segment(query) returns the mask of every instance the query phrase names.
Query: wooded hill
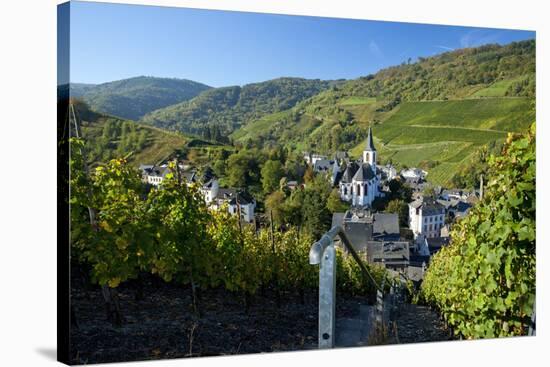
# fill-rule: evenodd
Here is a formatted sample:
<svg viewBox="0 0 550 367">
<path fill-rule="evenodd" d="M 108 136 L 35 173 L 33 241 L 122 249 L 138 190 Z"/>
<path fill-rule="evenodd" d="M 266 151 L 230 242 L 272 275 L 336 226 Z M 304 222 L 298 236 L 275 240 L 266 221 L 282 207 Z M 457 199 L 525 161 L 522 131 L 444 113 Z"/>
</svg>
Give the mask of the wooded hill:
<svg viewBox="0 0 550 367">
<path fill-rule="evenodd" d="M 311 80 L 299 78 L 280 78 L 259 83 L 211 89 L 190 100 L 149 113 L 141 120 L 145 123 L 171 130 L 176 130 L 199 135 L 208 139 L 220 140 L 241 126 L 268 114 L 278 112 L 292 108 L 299 102 L 317 94 L 321 91 L 341 82 L 335 81 Z"/>
<path fill-rule="evenodd" d="M 502 139 L 508 131 L 525 131 L 535 119 L 534 105 L 535 85 L 535 40 L 500 45 L 490 45 L 448 52 L 429 58 L 421 58 L 417 62 L 384 69 L 377 73 L 341 84 L 299 103 L 295 107 L 284 112 L 268 115 L 251 122 L 232 134 L 232 138 L 246 145 L 283 144 L 293 150 L 309 150 L 329 154 L 339 150 L 352 149 L 353 154 L 359 157 L 369 125 L 373 127 L 380 158 L 383 162 L 390 161 L 399 166 L 420 166 L 431 171 L 428 177 L 433 183 L 449 185 L 454 171 L 468 162 L 472 153 L 489 142 Z"/>
<path fill-rule="evenodd" d="M 93 165 L 106 162 L 111 159 L 129 155 L 128 162 L 135 166 L 141 163 L 156 164 L 180 152 L 185 150 L 186 144 L 193 139 L 176 132 L 169 132 L 153 127 L 143 125 L 130 120 L 126 120 L 93 111 L 84 103 L 77 100 L 73 100 L 77 112 L 81 120 L 82 132 L 85 139 L 89 162 Z"/>
<path fill-rule="evenodd" d="M 384 69 L 375 74 L 348 81 L 327 81 L 296 78 L 282 78 L 238 87 L 210 88 L 202 84 L 184 80 L 141 77 L 100 85 L 71 84 L 71 95 L 82 95 L 92 109 L 118 116 L 141 118 L 140 122 L 167 130 L 193 134 L 207 140 L 261 147 L 280 144 L 293 151 L 309 150 L 329 155 L 340 150 L 349 150 L 358 157 L 362 149 L 368 127 L 372 125 L 381 163 L 391 162 L 399 167 L 416 166 L 429 170 L 428 179 L 436 184 L 451 185 L 454 173 L 463 169 L 482 146 L 502 140 L 508 132 L 524 131 L 535 119 L 535 40 L 529 40 L 505 45 L 490 45 L 453 51 Z"/>
<path fill-rule="evenodd" d="M 83 99 L 93 110 L 127 119 L 137 120 L 151 111 L 188 100 L 196 96 L 210 87 L 200 83 L 184 79 L 166 78 L 140 76 L 96 85 L 77 83 L 71 84 L 71 96 Z"/>
</svg>

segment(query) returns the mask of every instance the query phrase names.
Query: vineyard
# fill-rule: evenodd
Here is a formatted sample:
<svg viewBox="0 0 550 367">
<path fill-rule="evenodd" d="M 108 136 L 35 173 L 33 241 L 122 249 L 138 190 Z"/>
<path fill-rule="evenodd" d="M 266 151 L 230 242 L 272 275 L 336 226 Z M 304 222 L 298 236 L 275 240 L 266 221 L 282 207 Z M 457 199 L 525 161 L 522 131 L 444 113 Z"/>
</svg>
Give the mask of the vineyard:
<svg viewBox="0 0 550 367">
<path fill-rule="evenodd" d="M 531 324 L 531 316 L 534 310 L 536 282 L 535 207 L 536 182 L 535 155 L 535 124 L 524 136 L 509 134 L 502 156 L 490 158 L 487 192 L 483 199 L 453 230 L 451 244 L 435 255 L 425 276 L 421 294 L 426 302 L 438 308 L 457 333 L 467 338 L 487 338 L 504 336 L 525 335 Z"/>
<path fill-rule="evenodd" d="M 182 179 L 176 165 L 171 165 L 171 171 L 163 182 L 162 188 L 146 188 L 141 182 L 139 173 L 123 159 L 115 159 L 87 174 L 82 152 L 85 148 L 84 141 L 72 138 L 71 143 L 71 241 L 73 262 L 79 263 L 82 268 L 90 269 L 90 280 L 102 286 L 106 303 L 110 305 L 109 318 L 116 326 L 124 323 L 124 311 L 117 303 L 116 289 L 122 284 L 147 273 L 171 283 L 188 286 L 192 289 L 194 310 L 200 312 L 198 292 L 207 289 L 222 288 L 240 296 L 247 310 L 259 290 L 271 289 L 277 296 L 283 293 L 303 294 L 318 289 L 317 268 L 308 264 L 308 253 L 314 238 L 303 229 L 291 226 L 283 230 L 272 226 L 257 229 L 253 226 L 241 223 L 226 210 L 212 211 L 207 208 L 196 184 L 189 184 Z M 372 291 L 372 284 L 365 280 L 353 259 L 339 252 L 338 290 L 347 295 L 366 294 Z M 378 281 L 387 275 L 381 267 L 369 266 L 371 272 Z"/>
</svg>

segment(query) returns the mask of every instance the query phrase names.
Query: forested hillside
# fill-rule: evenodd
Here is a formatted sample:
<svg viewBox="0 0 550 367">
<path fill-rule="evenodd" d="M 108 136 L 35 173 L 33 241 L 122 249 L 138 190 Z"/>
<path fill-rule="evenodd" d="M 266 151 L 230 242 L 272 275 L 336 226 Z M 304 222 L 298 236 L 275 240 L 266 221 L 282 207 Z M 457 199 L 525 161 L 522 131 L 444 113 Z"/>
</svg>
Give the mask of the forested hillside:
<svg viewBox="0 0 550 367">
<path fill-rule="evenodd" d="M 115 158 L 128 156 L 128 161 L 135 166 L 141 163 L 157 163 L 177 152 L 183 150 L 186 144 L 191 139 L 179 133 L 168 132 L 152 127 L 142 125 L 129 120 L 125 120 L 92 111 L 84 102 L 74 101 L 76 111 L 82 120 L 82 133 L 86 140 L 88 152 L 88 161 L 92 164 L 103 163 Z"/>
<path fill-rule="evenodd" d="M 421 58 L 415 63 L 401 65 L 384 69 L 374 75 L 364 77 L 346 83 L 342 88 L 340 95 L 358 95 L 380 99 L 409 101 L 428 100 L 440 100 L 462 98 L 474 96 L 518 96 L 533 97 L 535 92 L 534 88 L 535 82 L 535 40 L 516 42 L 503 46 L 489 44 L 475 48 L 467 48 L 444 53 L 433 57 Z M 500 89 L 500 93 L 495 93 L 494 88 Z M 493 91 L 487 91 L 487 87 L 492 87 Z"/>
<path fill-rule="evenodd" d="M 141 77 L 99 85 L 71 84 L 71 94 L 83 96 L 92 109 L 114 115 L 140 119 L 145 124 L 168 130 L 193 134 L 210 141 L 257 147 L 281 145 L 295 152 L 307 150 L 328 154 L 341 150 L 348 150 L 359 157 L 368 127 L 372 125 L 381 163 L 392 162 L 399 168 L 417 166 L 429 171 L 428 179 L 435 184 L 452 185 L 455 174 L 472 162 L 472 157 L 484 146 L 501 142 L 506 133 L 523 131 L 535 120 L 535 40 L 531 40 L 504 45 L 490 45 L 453 51 L 384 69 L 375 74 L 348 81 L 327 81 L 296 78 L 281 78 L 254 84 L 209 89 L 204 85 L 184 80 Z M 470 184 L 475 185 L 475 180 L 467 180 Z"/>
<path fill-rule="evenodd" d="M 470 155 L 485 144 L 502 139 L 507 132 L 523 131 L 534 121 L 535 67 L 535 40 L 502 45 L 491 45 L 454 51 L 428 58 L 420 58 L 417 63 L 406 64 L 382 70 L 376 74 L 343 83 L 304 101 L 289 110 L 265 116 L 251 122 L 232 134 L 233 139 L 247 145 L 283 144 L 294 150 L 310 150 L 329 154 L 338 150 L 350 150 L 359 156 L 368 126 L 373 126 L 381 159 L 402 166 L 422 166 L 433 171 L 429 179 L 438 184 L 449 184 L 454 171 L 469 160 Z"/>
<path fill-rule="evenodd" d="M 83 84 L 79 83 L 71 84 L 71 96 L 82 98 L 88 103 L 93 110 L 127 119 L 138 120 L 148 112 L 191 99 L 211 87 L 190 80 L 170 78 L 161 78 L 141 76 L 97 85 Z"/>
<path fill-rule="evenodd" d="M 148 114 L 141 120 L 145 123 L 167 129 L 197 134 L 206 138 L 217 140 L 222 139 L 239 127 L 268 114 L 285 110 L 293 107 L 299 102 L 316 94 L 332 85 L 339 84 L 335 82 L 294 78 L 280 78 L 268 81 L 241 86 L 234 86 L 212 89 L 201 94 L 194 99 L 158 110 Z"/>
</svg>

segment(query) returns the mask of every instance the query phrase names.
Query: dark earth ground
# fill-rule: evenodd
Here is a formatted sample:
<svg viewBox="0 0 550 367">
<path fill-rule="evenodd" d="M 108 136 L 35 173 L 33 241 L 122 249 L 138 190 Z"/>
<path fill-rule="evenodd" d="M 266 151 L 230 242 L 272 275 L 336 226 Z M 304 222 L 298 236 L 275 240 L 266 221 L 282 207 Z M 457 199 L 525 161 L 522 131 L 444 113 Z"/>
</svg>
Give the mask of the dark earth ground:
<svg viewBox="0 0 550 367">
<path fill-rule="evenodd" d="M 102 295 L 98 286 L 87 285 L 81 277 L 73 278 L 72 296 L 78 327 L 71 330 L 71 356 L 73 364 L 82 364 L 174 358 L 317 349 L 317 331 L 318 301 L 316 292 L 306 293 L 304 299 L 296 294 L 284 294 L 281 298 L 281 307 L 277 307 L 275 295 L 272 291 L 259 292 L 252 300 L 248 313 L 244 309 L 243 296 L 220 289 L 204 290 L 201 295 L 200 308 L 200 318 L 193 312 L 191 287 L 166 283 L 152 276 L 142 278 L 143 298 L 136 302 L 135 296 L 138 289 L 136 281 L 119 286 L 119 296 L 121 308 L 125 321 L 121 327 L 114 327 L 107 320 Z M 448 332 L 444 330 L 436 314 L 424 307 L 405 304 L 397 319 L 399 343 L 406 343 L 449 339 Z M 366 299 L 338 297 L 336 313 L 338 317 L 351 316 Z"/>
</svg>

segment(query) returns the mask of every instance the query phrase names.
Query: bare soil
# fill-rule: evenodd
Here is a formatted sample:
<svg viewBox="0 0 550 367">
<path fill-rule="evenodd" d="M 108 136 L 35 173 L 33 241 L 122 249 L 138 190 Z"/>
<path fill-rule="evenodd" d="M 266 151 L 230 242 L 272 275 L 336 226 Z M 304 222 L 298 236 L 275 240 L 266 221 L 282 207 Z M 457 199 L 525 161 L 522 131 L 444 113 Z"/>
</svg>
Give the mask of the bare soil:
<svg viewBox="0 0 550 367">
<path fill-rule="evenodd" d="M 318 305 L 317 293 L 313 291 L 306 293 L 303 298 L 297 294 L 281 294 L 280 307 L 277 307 L 275 293 L 269 290 L 259 293 L 252 298 L 248 312 L 244 306 L 244 296 L 221 289 L 202 290 L 199 304 L 200 316 L 193 312 L 192 293 L 189 286 L 181 286 L 147 275 L 142 278 L 140 287 L 136 280 L 120 286 L 118 290 L 121 308 L 125 321 L 121 327 L 114 327 L 107 319 L 103 300 L 99 286 L 92 286 L 83 277 L 75 276 L 72 283 L 72 297 L 78 327 L 73 327 L 71 331 L 71 349 L 72 363 L 81 364 L 191 357 L 317 349 Z M 352 314 L 365 299 L 339 297 L 337 304 L 337 317 Z M 141 299 L 135 300 L 140 288 L 142 292 Z"/>
</svg>

